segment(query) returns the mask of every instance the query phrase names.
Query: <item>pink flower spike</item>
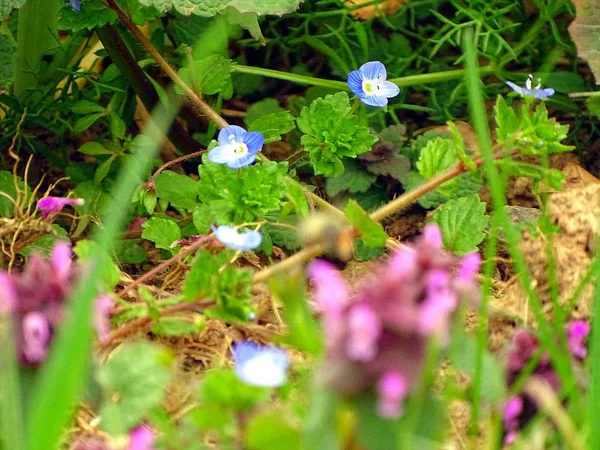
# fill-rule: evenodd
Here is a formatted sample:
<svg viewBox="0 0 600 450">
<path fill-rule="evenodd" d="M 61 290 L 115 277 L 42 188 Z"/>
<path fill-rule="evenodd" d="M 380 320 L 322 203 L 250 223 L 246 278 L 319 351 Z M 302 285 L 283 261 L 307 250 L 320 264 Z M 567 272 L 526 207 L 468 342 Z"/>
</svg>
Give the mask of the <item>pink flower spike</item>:
<svg viewBox="0 0 600 450">
<path fill-rule="evenodd" d="M 449 319 L 451 314 L 455 309 L 457 305 L 457 298 L 450 290 L 445 292 L 437 293 L 427 298 L 421 308 L 419 322 L 420 326 L 418 330 L 425 335 L 436 335 L 444 341 L 448 338 L 447 334 L 449 326 Z"/>
<path fill-rule="evenodd" d="M 393 275 L 403 278 L 409 278 L 416 274 L 418 267 L 417 254 L 412 248 L 407 248 L 396 251 L 390 260 L 389 269 Z"/>
<path fill-rule="evenodd" d="M 587 349 L 585 346 L 585 342 L 590 332 L 590 327 L 589 323 L 583 320 L 578 320 L 568 323 L 566 332 L 569 350 L 573 356 L 583 360 L 587 355 Z"/>
<path fill-rule="evenodd" d="M 48 345 L 51 335 L 50 325 L 44 315 L 39 312 L 36 311 L 26 314 L 22 321 L 23 337 L 23 354 L 26 361 L 31 364 L 36 364 L 41 362 L 46 358 Z"/>
<path fill-rule="evenodd" d="M 13 310 L 16 305 L 16 296 L 15 287 L 12 280 L 10 276 L 7 272 L 0 271 L 0 315 L 4 315 L 9 313 Z"/>
<path fill-rule="evenodd" d="M 504 424 L 507 429 L 512 429 L 518 427 L 518 418 L 521 414 L 523 410 L 523 399 L 519 396 L 514 396 L 507 402 L 504 408 L 503 415 L 503 420 Z"/>
<path fill-rule="evenodd" d="M 471 282 L 475 277 L 479 271 L 481 264 L 481 257 L 478 252 L 474 252 L 467 255 L 463 258 L 460 266 L 458 275 L 458 279 L 465 282 Z"/>
<path fill-rule="evenodd" d="M 130 432 L 129 437 L 129 442 L 127 450 L 155 450 L 154 444 L 155 438 L 155 434 L 153 430 L 149 428 L 142 425 L 143 426 L 139 426 Z"/>
<path fill-rule="evenodd" d="M 427 281 L 427 291 L 429 296 L 433 296 L 448 290 L 450 281 L 450 275 L 447 271 L 440 269 L 434 269 L 428 274 Z"/>
<path fill-rule="evenodd" d="M 102 294 L 95 300 L 94 307 L 94 312 L 93 323 L 99 339 L 101 343 L 106 343 L 107 339 L 109 336 L 111 327 L 110 316 L 110 311 L 114 304 L 115 303 L 112 297 L 106 294 Z"/>
<path fill-rule="evenodd" d="M 435 224 L 428 224 L 423 231 L 422 236 L 425 242 L 436 248 L 442 248 L 443 244 L 442 234 L 440 228 Z"/>
<path fill-rule="evenodd" d="M 347 303 L 349 298 L 349 293 L 345 282 L 339 271 L 332 264 L 318 259 L 311 263 L 308 269 L 309 275 L 315 285 L 312 297 L 319 310 L 325 314 L 340 314 Z"/>
<path fill-rule="evenodd" d="M 41 212 L 43 219 L 47 219 L 51 214 L 60 211 L 64 207 L 68 205 L 76 206 L 80 206 L 84 204 L 84 199 L 78 198 L 72 198 L 56 197 L 48 196 L 39 200 L 37 205 Z"/>
<path fill-rule="evenodd" d="M 349 311 L 347 324 L 348 328 L 349 336 L 346 348 L 346 352 L 351 360 L 367 362 L 373 359 L 377 352 L 377 342 L 381 333 L 382 329 L 381 321 L 373 309 L 365 304 L 358 304 Z"/>
<path fill-rule="evenodd" d="M 56 274 L 59 279 L 63 280 L 67 280 L 69 273 L 70 273 L 72 252 L 70 247 L 67 243 L 63 241 L 58 241 L 55 245 L 52 251 L 51 256 L 51 261 Z"/>
<path fill-rule="evenodd" d="M 377 388 L 379 396 L 378 411 L 380 417 L 392 419 L 400 417 L 402 413 L 402 402 L 408 392 L 408 386 L 406 381 L 401 373 L 395 371 L 386 372 L 378 381 Z"/>
</svg>

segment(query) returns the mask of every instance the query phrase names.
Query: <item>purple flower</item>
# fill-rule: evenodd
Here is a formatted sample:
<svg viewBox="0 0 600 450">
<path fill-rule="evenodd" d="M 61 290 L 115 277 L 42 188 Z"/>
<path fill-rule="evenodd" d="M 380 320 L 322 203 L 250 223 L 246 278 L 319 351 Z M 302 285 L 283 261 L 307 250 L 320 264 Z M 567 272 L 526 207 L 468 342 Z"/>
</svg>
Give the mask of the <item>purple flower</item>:
<svg viewBox="0 0 600 450">
<path fill-rule="evenodd" d="M 356 395 L 368 390 L 376 390 L 380 395 L 379 413 L 385 417 L 395 417 L 401 413 L 403 400 L 417 383 L 425 361 L 428 340 L 432 336 L 438 337 L 442 345 L 446 343 L 452 318 L 460 298 L 477 298 L 479 289 L 473 277 L 466 277 L 458 283 L 461 266 L 474 264 L 442 250 L 441 234 L 436 225 L 427 228 L 421 237 L 409 246 L 394 253 L 387 262 L 374 269 L 372 275 L 360 279 L 353 290 L 349 289 L 338 271 L 328 264 L 321 261 L 314 262 L 309 269 L 314 288 L 312 297 L 322 314 L 326 343 L 326 360 L 321 370 L 328 385 L 342 395 Z"/>
<path fill-rule="evenodd" d="M 287 380 L 287 371 L 289 363 L 286 352 L 282 348 L 255 344 L 251 342 L 246 341 L 234 345 L 233 354 L 236 376 L 243 382 L 251 386 L 266 387 L 277 387 L 283 385 Z"/>
<path fill-rule="evenodd" d="M 48 196 L 39 200 L 37 205 L 41 212 L 43 218 L 46 219 L 52 214 L 59 211 L 64 207 L 68 205 L 76 206 L 80 206 L 84 204 L 84 200 L 80 198 L 72 198 L 56 197 Z"/>
<path fill-rule="evenodd" d="M 571 353 L 575 358 L 584 359 L 587 355 L 587 349 L 585 346 L 585 342 L 590 332 L 590 325 L 585 321 L 581 320 L 577 320 L 569 323 L 566 330 L 568 346 Z"/>
<path fill-rule="evenodd" d="M 256 155 L 261 149 L 264 143 L 264 136 L 259 132 L 249 132 L 238 126 L 233 125 L 224 127 L 219 133 L 218 138 L 219 145 L 208 152 L 208 159 L 213 162 L 219 164 L 226 164 L 229 168 L 238 169 L 250 165 L 256 160 Z"/>
<path fill-rule="evenodd" d="M 243 251 L 252 250 L 258 247 L 262 241 L 262 235 L 257 230 L 248 230 L 241 232 L 236 229 L 236 228 L 226 225 L 216 227 L 212 227 L 215 237 L 224 245 L 238 251 Z"/>
<path fill-rule="evenodd" d="M 364 63 L 358 70 L 350 72 L 347 82 L 350 89 L 361 101 L 367 105 L 375 107 L 382 107 L 388 105 L 388 98 L 392 98 L 398 95 L 400 91 L 399 87 L 392 82 L 386 81 L 387 75 L 385 66 L 378 61 Z"/>
<path fill-rule="evenodd" d="M 540 81 L 535 87 L 532 87 L 533 77 L 530 73 L 524 87 L 521 87 L 510 81 L 505 83 L 514 91 L 522 96 L 526 96 L 533 97 L 537 99 L 543 99 L 547 98 L 551 96 L 555 93 L 554 89 L 550 88 L 541 89 L 541 85 Z"/>
<path fill-rule="evenodd" d="M 94 301 L 94 311 L 93 322 L 96 332 L 101 343 L 106 343 L 109 336 L 111 327 L 110 324 L 110 312 L 115 303 L 112 297 L 106 294 L 102 294 Z"/>
<path fill-rule="evenodd" d="M 22 324 L 22 335 L 23 341 L 22 350 L 22 354 L 27 364 L 38 364 L 43 361 L 46 357 L 51 335 L 51 330 L 49 322 L 42 313 L 35 311 L 27 314 L 23 317 Z"/>
<path fill-rule="evenodd" d="M 517 438 L 519 427 L 519 418 L 522 414 L 523 410 L 523 399 L 519 396 L 514 396 L 505 404 L 503 415 L 503 423 L 507 432 L 504 439 L 504 444 L 507 445 L 511 444 Z"/>
<path fill-rule="evenodd" d="M 139 426 L 130 432 L 129 437 L 129 442 L 127 450 L 154 450 L 155 433 L 151 428 L 141 425 L 143 426 Z"/>
<path fill-rule="evenodd" d="M 80 10 L 80 0 L 69 0 L 70 4 L 72 8 L 75 12 L 79 12 Z"/>
</svg>

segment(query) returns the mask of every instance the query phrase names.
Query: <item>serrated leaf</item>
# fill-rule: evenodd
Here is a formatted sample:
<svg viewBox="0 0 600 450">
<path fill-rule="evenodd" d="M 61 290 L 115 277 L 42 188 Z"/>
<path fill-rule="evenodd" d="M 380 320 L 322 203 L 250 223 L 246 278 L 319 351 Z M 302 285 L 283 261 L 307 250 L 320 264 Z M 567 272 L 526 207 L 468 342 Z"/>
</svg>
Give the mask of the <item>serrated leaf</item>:
<svg viewBox="0 0 600 450">
<path fill-rule="evenodd" d="M 389 176 L 399 181 L 403 184 L 408 183 L 408 177 L 411 167 L 410 159 L 404 155 L 394 154 L 381 161 L 369 163 L 366 166 L 369 172 L 379 175 Z"/>
<path fill-rule="evenodd" d="M 174 9 L 181 14 L 186 15 L 192 14 L 205 17 L 211 17 L 218 13 L 221 10 L 228 6 L 231 0 L 138 0 L 142 5 L 155 7 L 159 12 L 164 13 Z"/>
<path fill-rule="evenodd" d="M 229 6 L 233 7 L 244 13 L 255 13 L 259 15 L 281 15 L 295 11 L 303 0 L 232 0 L 229 4 Z"/>
<path fill-rule="evenodd" d="M 355 200 L 350 200 L 347 205 L 344 211 L 347 218 L 350 223 L 355 229 L 359 231 L 364 242 L 367 247 L 376 248 L 384 246 L 387 240 L 387 236 L 381 224 L 371 219 L 368 215 L 358 204 Z"/>
<path fill-rule="evenodd" d="M 154 187 L 156 193 L 159 198 L 167 201 L 175 207 L 191 210 L 198 204 L 197 199 L 198 183 L 189 177 L 184 175 L 178 174 L 169 170 L 165 170 L 158 175 L 155 180 Z"/>
<path fill-rule="evenodd" d="M 354 158 L 370 150 L 372 145 L 377 141 L 377 137 L 371 134 L 368 128 L 359 125 L 359 120 L 357 116 L 348 114 L 351 108 L 348 95 L 345 91 L 314 100 L 309 107 L 304 107 L 297 121 L 299 129 L 305 134 L 301 137 L 301 144 L 309 154 L 315 174 L 321 174 L 328 177 L 341 175 L 345 169 L 342 161 L 343 157 Z"/>
<path fill-rule="evenodd" d="M 489 221 L 489 216 L 485 215 L 486 209 L 486 204 L 480 201 L 479 195 L 471 195 L 473 196 L 459 198 L 455 200 L 450 200 L 433 214 L 431 221 L 438 224 L 442 232 L 444 246 L 448 249 L 459 255 L 463 255 L 477 250 L 477 246 L 482 242 L 485 237 L 484 231 Z"/>
<path fill-rule="evenodd" d="M 260 44 L 264 45 L 266 42 L 261 31 L 258 21 L 258 15 L 255 13 L 243 13 L 232 7 L 228 7 L 223 13 L 230 24 L 234 25 L 238 25 L 249 31 L 252 37 L 257 40 Z"/>
<path fill-rule="evenodd" d="M 502 96 L 498 96 L 494 109 L 495 111 L 495 119 L 497 127 L 496 131 L 498 138 L 498 142 L 504 142 L 509 137 L 519 130 L 521 122 L 513 108 L 508 105 Z"/>
<path fill-rule="evenodd" d="M 0 20 L 4 20 L 10 13 L 14 8 L 19 8 L 24 5 L 26 0 L 0 0 Z"/>
<path fill-rule="evenodd" d="M 265 144 L 281 140 L 282 135 L 286 134 L 294 128 L 295 124 L 294 117 L 289 112 L 285 111 L 283 112 L 277 112 L 261 117 L 254 121 L 252 123 L 248 129 L 250 131 L 254 131 L 261 132 L 264 136 L 265 140 Z"/>
<path fill-rule="evenodd" d="M 141 341 L 123 344 L 107 363 L 99 368 L 97 372 L 97 379 L 104 392 L 104 402 L 100 411 L 103 429 L 115 436 L 125 434 L 140 423 L 152 409 L 160 404 L 165 396 L 166 389 L 171 378 L 169 367 L 172 357 L 164 350 L 148 342 Z"/>
<path fill-rule="evenodd" d="M 344 172 L 338 177 L 331 177 L 326 179 L 326 190 L 329 197 L 335 196 L 344 190 L 352 193 L 366 192 L 376 180 L 376 176 L 370 173 L 366 170 L 356 161 L 347 158 L 344 162 Z"/>
<path fill-rule="evenodd" d="M 425 147 L 421 151 L 416 166 L 421 176 L 426 180 L 428 180 L 440 174 L 455 164 L 458 160 L 453 142 L 450 140 L 439 137 L 429 141 Z M 457 179 L 455 178 L 440 185 L 436 190 L 440 194 L 450 197 L 456 190 Z"/>
<path fill-rule="evenodd" d="M 65 4 L 59 12 L 59 17 L 58 28 L 61 30 L 68 30 L 74 32 L 85 30 L 89 30 L 109 24 L 113 24 L 118 21 L 118 17 L 115 11 L 106 7 L 102 1 L 98 0 L 86 0 L 81 2 L 80 11 L 74 11 L 70 4 Z"/>
<path fill-rule="evenodd" d="M 180 77 L 197 93 L 204 95 L 212 95 L 217 93 L 224 89 L 231 77 L 232 67 L 232 61 L 220 55 L 211 55 L 211 56 L 194 61 L 179 71 Z M 176 88 L 176 91 L 181 92 L 180 88 Z"/>
<path fill-rule="evenodd" d="M 285 178 L 286 190 L 286 196 L 293 205 L 294 209 L 299 217 L 306 217 L 309 213 L 309 208 L 307 199 L 304 191 L 299 183 L 295 182 L 292 178 L 287 177 Z"/>
<path fill-rule="evenodd" d="M 142 238 L 146 239 L 154 243 L 157 248 L 170 250 L 172 249 L 171 245 L 176 241 L 181 239 L 181 231 L 175 220 L 157 217 L 153 217 L 142 224 L 143 231 L 142 234 Z"/>
<path fill-rule="evenodd" d="M 285 112 L 286 110 L 280 106 L 278 100 L 271 98 L 267 98 L 257 102 L 253 104 L 249 107 L 244 119 L 245 124 L 249 127 L 251 126 L 253 122 L 260 118 L 271 114 Z"/>
<path fill-rule="evenodd" d="M 211 226 L 214 222 L 214 218 L 211 212 L 210 206 L 206 204 L 196 205 L 193 210 L 193 223 L 198 233 L 202 235 L 206 234 L 210 229 Z"/>
</svg>

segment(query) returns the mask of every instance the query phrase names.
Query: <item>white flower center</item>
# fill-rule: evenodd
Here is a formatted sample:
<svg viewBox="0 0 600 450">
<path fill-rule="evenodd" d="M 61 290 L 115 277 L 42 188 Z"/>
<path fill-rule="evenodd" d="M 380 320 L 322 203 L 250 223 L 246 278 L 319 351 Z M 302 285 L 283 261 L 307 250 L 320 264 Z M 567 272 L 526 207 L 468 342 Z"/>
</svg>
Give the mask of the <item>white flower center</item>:
<svg viewBox="0 0 600 450">
<path fill-rule="evenodd" d="M 247 144 L 241 143 L 237 144 L 237 142 L 235 146 L 234 144 L 233 153 L 236 155 L 240 156 L 245 154 L 248 153 L 248 149 L 246 145 Z"/>
<path fill-rule="evenodd" d="M 532 89 L 533 78 L 533 75 L 530 74 L 525 84 L 526 88 L 528 89 Z M 541 82 L 538 78 L 538 82 L 537 84 L 533 89 L 540 89 L 541 87 Z"/>
<path fill-rule="evenodd" d="M 366 94 L 375 94 L 379 87 L 377 81 L 373 80 L 363 80 L 362 86 L 363 90 Z"/>
</svg>

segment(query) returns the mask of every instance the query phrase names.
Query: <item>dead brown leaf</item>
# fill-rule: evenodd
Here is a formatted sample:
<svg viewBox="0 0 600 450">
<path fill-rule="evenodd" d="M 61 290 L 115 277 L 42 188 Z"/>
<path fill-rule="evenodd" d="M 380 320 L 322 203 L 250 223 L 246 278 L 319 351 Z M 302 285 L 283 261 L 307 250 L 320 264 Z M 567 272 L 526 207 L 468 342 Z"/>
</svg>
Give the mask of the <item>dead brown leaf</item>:
<svg viewBox="0 0 600 450">
<path fill-rule="evenodd" d="M 377 17 L 383 15 L 390 15 L 402 7 L 406 0 L 385 0 L 380 3 L 381 4 L 365 6 L 352 11 L 353 18 L 354 17 L 361 20 L 367 20 L 373 17 Z M 344 5 L 351 7 L 373 2 L 371 0 L 346 0 Z"/>
</svg>

